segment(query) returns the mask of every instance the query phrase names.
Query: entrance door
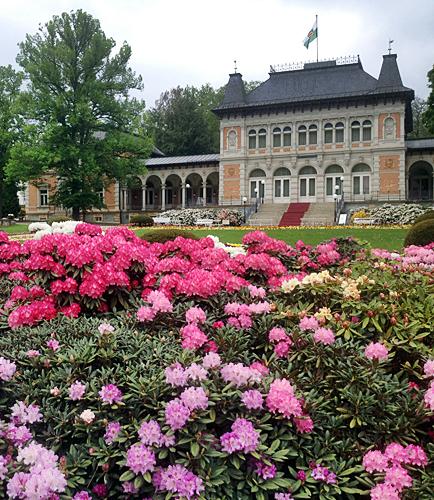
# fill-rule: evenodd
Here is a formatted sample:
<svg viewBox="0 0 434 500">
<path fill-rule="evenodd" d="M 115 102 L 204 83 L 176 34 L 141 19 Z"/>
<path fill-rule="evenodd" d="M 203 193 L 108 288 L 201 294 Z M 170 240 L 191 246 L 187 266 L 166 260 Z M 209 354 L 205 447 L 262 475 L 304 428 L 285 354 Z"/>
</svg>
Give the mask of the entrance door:
<svg viewBox="0 0 434 500">
<path fill-rule="evenodd" d="M 432 195 L 430 192 L 430 181 L 433 182 L 427 177 L 410 177 L 410 182 L 409 191 L 410 199 L 415 200 L 427 200 L 431 199 Z"/>
<path fill-rule="evenodd" d="M 265 183 L 263 179 L 251 179 L 250 182 L 250 198 L 254 199 L 257 198 L 261 198 L 263 199 L 265 195 Z"/>
<path fill-rule="evenodd" d="M 154 188 L 150 187 L 149 186 L 146 190 L 146 207 L 147 209 L 151 209 L 154 208 L 155 193 Z"/>
<path fill-rule="evenodd" d="M 302 177 L 299 179 L 300 185 L 300 193 L 299 197 L 301 202 L 312 202 L 316 201 L 316 177 Z"/>
<path fill-rule="evenodd" d="M 274 186 L 273 201 L 277 203 L 289 203 L 290 199 L 290 178 L 282 178 L 274 177 Z"/>
<path fill-rule="evenodd" d="M 342 193 L 342 182 L 340 176 L 328 176 L 325 178 L 326 184 L 326 200 L 328 201 L 332 201 L 334 200 L 333 195 L 336 194 L 340 196 Z M 340 188 L 336 189 L 336 187 L 337 186 Z"/>
</svg>

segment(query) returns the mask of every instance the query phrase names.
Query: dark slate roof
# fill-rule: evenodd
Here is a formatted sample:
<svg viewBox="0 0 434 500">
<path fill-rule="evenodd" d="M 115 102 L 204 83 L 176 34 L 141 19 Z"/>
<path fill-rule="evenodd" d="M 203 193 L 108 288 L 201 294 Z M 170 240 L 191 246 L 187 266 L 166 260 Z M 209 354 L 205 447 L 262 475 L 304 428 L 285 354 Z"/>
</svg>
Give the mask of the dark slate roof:
<svg viewBox="0 0 434 500">
<path fill-rule="evenodd" d="M 227 107 L 232 107 L 237 105 L 241 105 L 245 103 L 245 89 L 244 84 L 241 73 L 232 73 L 225 88 L 225 92 L 223 100 L 220 106 Z"/>
<path fill-rule="evenodd" d="M 411 151 L 412 150 L 422 150 L 426 149 L 430 150 L 434 150 L 434 137 L 430 138 L 414 139 L 408 139 L 405 141 L 407 149 Z"/>
<path fill-rule="evenodd" d="M 210 163 L 219 162 L 220 156 L 219 154 L 202 154 L 204 155 L 199 155 L 179 156 L 169 157 L 151 158 L 146 161 L 146 166 L 152 167 L 155 166 L 182 165 L 192 164 L 199 163 Z"/>
<path fill-rule="evenodd" d="M 290 104 L 344 98 L 361 97 L 392 92 L 405 92 L 412 96 L 413 90 L 403 86 L 396 61 L 396 55 L 385 55 L 379 81 L 365 72 L 360 61 L 348 64 L 338 64 L 334 61 L 329 61 L 304 64 L 303 69 L 298 70 L 270 72 L 268 79 L 245 96 L 244 101 L 236 98 L 235 75 L 230 75 L 228 85 L 230 91 L 227 100 L 225 93 L 225 98 L 219 107 L 215 109 L 216 113 L 232 109 L 243 109 L 288 103 Z M 240 86 L 241 75 L 237 74 L 237 86 Z"/>
</svg>

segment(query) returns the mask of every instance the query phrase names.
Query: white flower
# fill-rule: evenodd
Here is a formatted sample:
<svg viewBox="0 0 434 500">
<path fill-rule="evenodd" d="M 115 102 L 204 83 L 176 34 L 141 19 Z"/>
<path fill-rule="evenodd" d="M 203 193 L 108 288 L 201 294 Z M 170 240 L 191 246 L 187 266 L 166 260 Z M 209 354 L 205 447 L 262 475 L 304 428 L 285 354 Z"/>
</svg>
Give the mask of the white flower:
<svg viewBox="0 0 434 500">
<path fill-rule="evenodd" d="M 86 409 L 80 414 L 79 418 L 84 421 L 87 425 L 91 424 L 94 420 L 95 419 L 95 415 L 94 412 L 88 409 Z"/>
<path fill-rule="evenodd" d="M 295 278 L 294 278 L 287 280 L 283 281 L 281 287 L 283 292 L 285 293 L 289 293 L 293 291 L 296 287 L 300 285 L 300 281 Z"/>
</svg>

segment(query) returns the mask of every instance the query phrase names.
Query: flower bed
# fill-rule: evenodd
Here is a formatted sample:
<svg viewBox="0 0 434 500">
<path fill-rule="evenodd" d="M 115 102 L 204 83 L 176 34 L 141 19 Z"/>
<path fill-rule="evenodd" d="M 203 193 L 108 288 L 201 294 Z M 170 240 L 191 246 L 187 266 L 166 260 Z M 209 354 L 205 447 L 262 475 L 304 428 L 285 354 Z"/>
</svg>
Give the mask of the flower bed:
<svg viewBox="0 0 434 500">
<path fill-rule="evenodd" d="M 375 208 L 358 210 L 353 213 L 351 217 L 351 220 L 364 218 L 373 220 L 375 224 L 386 225 L 403 225 L 412 224 L 415 220 L 418 217 L 430 209 L 428 206 L 413 204 L 402 204 L 398 205 L 384 204 Z"/>
<path fill-rule="evenodd" d="M 192 226 L 195 225 L 197 219 L 208 219 L 219 223 L 224 220 L 227 220 L 231 226 L 240 226 L 243 221 L 243 216 L 240 210 L 234 209 L 183 209 L 181 210 L 169 210 L 159 214 L 159 217 L 166 218 L 170 218 L 171 224 L 178 225 Z"/>
<path fill-rule="evenodd" d="M 245 253 L 231 253 L 208 237 L 198 241 L 180 239 L 162 244 L 147 244 L 125 229 L 111 229 L 104 236 L 91 225 L 82 225 L 74 235 L 47 235 L 39 241 L 11 242 L 0 232 L 0 388 L 0 487 L 12 498 L 127 498 L 286 499 L 295 498 L 354 499 L 370 493 L 373 499 L 399 498 L 430 499 L 434 486 L 434 447 L 432 442 L 434 399 L 434 362 L 431 326 L 434 322 L 433 274 L 434 245 L 424 248 L 410 247 L 401 255 L 378 250 L 372 252 L 351 240 L 336 240 L 311 248 L 300 243 L 293 248 L 258 231 L 244 236 Z"/>
</svg>

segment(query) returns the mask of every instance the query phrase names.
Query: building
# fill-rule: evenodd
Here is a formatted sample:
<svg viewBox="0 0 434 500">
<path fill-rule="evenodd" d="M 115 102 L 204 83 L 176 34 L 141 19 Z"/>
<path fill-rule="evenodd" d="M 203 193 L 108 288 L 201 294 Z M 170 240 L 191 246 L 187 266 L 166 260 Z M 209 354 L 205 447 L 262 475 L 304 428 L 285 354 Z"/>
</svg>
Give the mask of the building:
<svg viewBox="0 0 434 500">
<path fill-rule="evenodd" d="M 407 135 L 412 129 L 411 103 L 414 98 L 413 90 L 403 85 L 395 54 L 384 55 L 378 80 L 364 71 L 360 58 L 356 57 L 281 67 L 270 67 L 269 78 L 251 92 L 246 94 L 242 75 L 236 72 L 230 75 L 223 101 L 214 111 L 220 120 L 220 154 L 179 157 L 157 157 L 147 160 L 148 174 L 123 187 L 115 186 L 102 193 L 107 207 L 90 215 L 90 220 L 105 222 L 126 222 L 131 212 L 192 206 L 239 205 L 259 199 L 269 204 L 287 205 L 291 203 L 332 204 L 336 198 L 344 196 L 346 203 L 355 203 L 433 199 L 434 139 L 407 140 Z M 29 186 L 27 213 L 30 218 L 44 218 L 52 209 L 49 204 L 50 182 L 37 188 Z"/>
</svg>

